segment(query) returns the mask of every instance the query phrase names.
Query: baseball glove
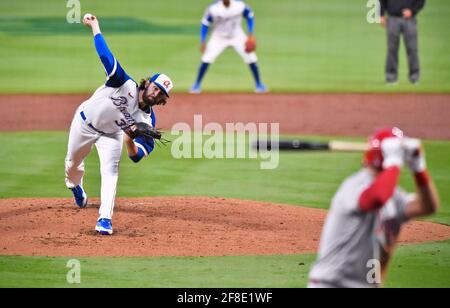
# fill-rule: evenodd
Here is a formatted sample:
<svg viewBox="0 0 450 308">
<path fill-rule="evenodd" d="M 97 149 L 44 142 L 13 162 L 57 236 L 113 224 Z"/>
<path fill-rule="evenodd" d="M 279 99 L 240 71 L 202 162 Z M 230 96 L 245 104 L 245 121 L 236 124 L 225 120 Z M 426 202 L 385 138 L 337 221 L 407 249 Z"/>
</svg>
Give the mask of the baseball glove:
<svg viewBox="0 0 450 308">
<path fill-rule="evenodd" d="M 135 130 L 138 136 L 150 137 L 157 140 L 161 139 L 162 135 L 160 131 L 157 130 L 159 129 L 154 128 L 148 124 L 144 122 L 137 122 L 136 124 L 135 122 L 136 129 L 137 130 Z"/>
<path fill-rule="evenodd" d="M 155 128 L 144 122 L 137 122 L 126 129 L 124 130 L 127 135 L 132 139 L 139 137 L 151 138 L 155 140 L 155 141 L 159 141 L 163 144 L 170 142 L 166 139 L 162 138 L 162 134 L 161 131 L 156 128 Z"/>
<path fill-rule="evenodd" d="M 250 36 L 247 40 L 245 44 L 245 51 L 248 53 L 250 53 L 256 50 L 256 41 L 255 37 L 251 36 Z"/>
</svg>

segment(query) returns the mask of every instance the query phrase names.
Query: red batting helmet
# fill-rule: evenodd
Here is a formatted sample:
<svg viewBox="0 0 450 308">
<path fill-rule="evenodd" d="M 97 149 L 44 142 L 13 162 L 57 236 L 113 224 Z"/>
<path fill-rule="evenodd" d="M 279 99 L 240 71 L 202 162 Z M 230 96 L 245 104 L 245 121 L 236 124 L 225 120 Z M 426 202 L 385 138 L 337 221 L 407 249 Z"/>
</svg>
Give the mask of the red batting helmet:
<svg viewBox="0 0 450 308">
<path fill-rule="evenodd" d="M 366 152 L 364 156 L 364 165 L 367 167 L 371 166 L 378 170 L 382 169 L 383 159 L 381 148 L 381 144 L 384 139 L 393 137 L 402 138 L 403 136 L 403 131 L 396 127 L 392 127 L 388 128 L 378 129 L 374 134 L 369 137 L 369 148 Z"/>
</svg>

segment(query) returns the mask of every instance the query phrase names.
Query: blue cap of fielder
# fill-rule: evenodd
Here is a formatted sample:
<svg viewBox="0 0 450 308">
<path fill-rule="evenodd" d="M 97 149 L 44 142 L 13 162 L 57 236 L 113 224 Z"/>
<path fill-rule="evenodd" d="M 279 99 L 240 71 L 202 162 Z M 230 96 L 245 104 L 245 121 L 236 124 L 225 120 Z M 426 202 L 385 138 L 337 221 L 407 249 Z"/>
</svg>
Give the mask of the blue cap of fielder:
<svg viewBox="0 0 450 308">
<path fill-rule="evenodd" d="M 164 92 L 167 97 L 169 97 L 169 93 L 170 91 L 173 87 L 173 83 L 172 81 L 167 75 L 158 73 L 154 75 L 153 75 L 149 81 L 154 83 L 155 84 Z"/>
</svg>

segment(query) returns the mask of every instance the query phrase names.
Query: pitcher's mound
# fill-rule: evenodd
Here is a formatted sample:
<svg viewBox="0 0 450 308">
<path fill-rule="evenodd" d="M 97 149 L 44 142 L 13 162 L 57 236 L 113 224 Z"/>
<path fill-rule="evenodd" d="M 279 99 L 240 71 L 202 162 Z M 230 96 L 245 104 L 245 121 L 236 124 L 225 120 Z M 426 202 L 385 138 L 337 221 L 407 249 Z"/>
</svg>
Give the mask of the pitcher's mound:
<svg viewBox="0 0 450 308">
<path fill-rule="evenodd" d="M 86 209 L 80 210 L 74 205 L 72 199 L 0 199 L 0 255 L 78 256 L 209 256 L 312 253 L 317 251 L 326 211 L 295 206 L 287 206 L 268 203 L 220 198 L 192 197 L 160 197 L 156 198 L 136 198 L 118 199 L 113 221 L 114 236 L 99 236 L 94 231 L 96 221 L 99 201 L 95 198 Z M 401 242 L 415 243 L 450 239 L 450 227 L 426 222 L 415 222 L 405 226 Z"/>
</svg>

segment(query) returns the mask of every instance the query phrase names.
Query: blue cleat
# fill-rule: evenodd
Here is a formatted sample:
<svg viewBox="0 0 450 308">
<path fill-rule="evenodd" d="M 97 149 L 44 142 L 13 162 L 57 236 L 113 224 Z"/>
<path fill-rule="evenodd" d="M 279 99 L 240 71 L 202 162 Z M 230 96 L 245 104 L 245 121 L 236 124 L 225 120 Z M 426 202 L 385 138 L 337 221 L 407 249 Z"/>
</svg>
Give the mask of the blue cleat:
<svg viewBox="0 0 450 308">
<path fill-rule="evenodd" d="M 100 218 L 97 223 L 95 229 L 97 232 L 103 235 L 112 235 L 113 233 L 113 231 L 111 219 Z"/>
<path fill-rule="evenodd" d="M 257 84 L 255 89 L 255 93 L 267 93 L 268 91 L 267 87 L 262 83 L 258 83 L 260 84 Z"/>
<path fill-rule="evenodd" d="M 201 88 L 199 84 L 194 84 L 191 88 L 189 92 L 191 94 L 200 94 L 201 92 Z"/>
<path fill-rule="evenodd" d="M 87 195 L 84 191 L 82 187 L 79 185 L 71 189 L 72 192 L 74 196 L 76 205 L 80 208 L 84 208 L 87 206 L 88 200 Z"/>
</svg>

